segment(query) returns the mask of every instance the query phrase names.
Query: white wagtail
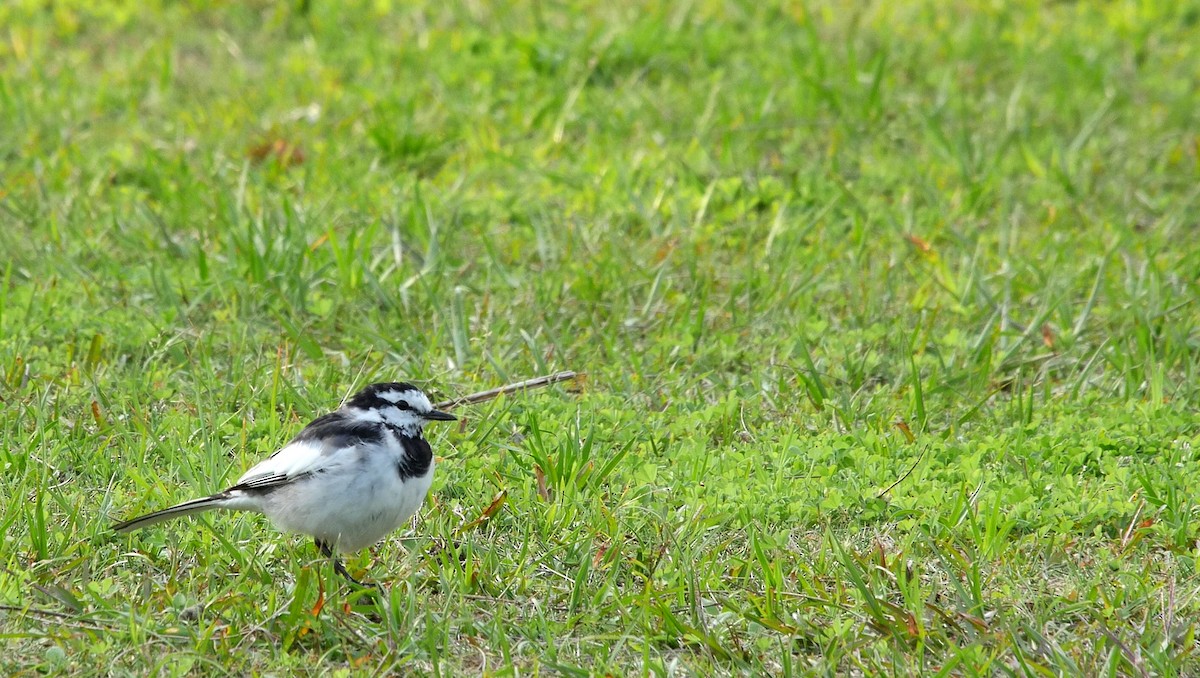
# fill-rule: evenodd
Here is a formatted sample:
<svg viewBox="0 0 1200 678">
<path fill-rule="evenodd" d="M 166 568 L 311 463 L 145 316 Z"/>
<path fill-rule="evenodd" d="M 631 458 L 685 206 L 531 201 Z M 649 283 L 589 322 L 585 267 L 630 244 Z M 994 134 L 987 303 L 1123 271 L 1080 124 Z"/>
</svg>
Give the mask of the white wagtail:
<svg viewBox="0 0 1200 678">
<path fill-rule="evenodd" d="M 246 472 L 232 487 L 211 496 L 195 499 L 112 526 L 118 532 L 128 532 L 172 518 L 213 509 L 259 512 L 266 515 L 280 530 L 310 535 L 325 556 L 333 558 L 336 572 L 356 584 L 333 551 L 353 552 L 372 544 L 402 525 L 421 506 L 432 482 L 434 463 L 431 447 L 421 434 L 427 421 L 453 421 L 457 417 L 435 409 L 424 392 L 409 383 L 376 383 L 353 395 L 342 408 L 313 420 L 291 442 Z"/>
</svg>

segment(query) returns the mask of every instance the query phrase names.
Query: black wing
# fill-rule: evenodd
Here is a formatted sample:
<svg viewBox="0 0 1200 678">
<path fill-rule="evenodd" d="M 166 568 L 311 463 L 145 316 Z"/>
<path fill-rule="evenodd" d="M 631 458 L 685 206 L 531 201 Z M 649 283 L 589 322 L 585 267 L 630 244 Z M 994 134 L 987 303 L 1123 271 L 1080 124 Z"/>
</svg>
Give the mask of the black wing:
<svg viewBox="0 0 1200 678">
<path fill-rule="evenodd" d="M 357 444 L 361 442 L 380 443 L 383 435 L 383 427 L 380 423 L 362 421 L 350 416 L 341 409 L 314 419 L 292 439 L 291 443 L 303 442 L 320 444 L 325 450 L 330 452 Z M 277 455 L 280 451 L 276 451 L 272 456 Z"/>
</svg>

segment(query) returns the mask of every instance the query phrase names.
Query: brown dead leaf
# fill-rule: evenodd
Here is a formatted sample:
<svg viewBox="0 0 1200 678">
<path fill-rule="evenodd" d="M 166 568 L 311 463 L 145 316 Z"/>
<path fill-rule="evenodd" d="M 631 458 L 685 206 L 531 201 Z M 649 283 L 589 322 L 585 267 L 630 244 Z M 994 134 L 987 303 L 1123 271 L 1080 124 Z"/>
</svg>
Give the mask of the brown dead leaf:
<svg viewBox="0 0 1200 678">
<path fill-rule="evenodd" d="M 985 632 L 989 630 L 988 624 L 984 619 L 962 612 L 956 612 L 957 616 L 961 619 L 969 623 L 977 629 L 978 631 Z"/>
<path fill-rule="evenodd" d="M 894 425 L 903 435 L 908 443 L 911 444 L 915 442 L 915 436 L 905 421 L 901 419 L 897 419 L 894 423 Z"/>
<path fill-rule="evenodd" d="M 550 491 L 548 488 L 545 475 L 542 469 L 537 465 L 535 465 L 534 469 L 537 486 L 538 495 L 545 501 L 550 503 L 553 499 Z"/>
<path fill-rule="evenodd" d="M 290 167 L 301 164 L 306 160 L 305 155 L 299 144 L 279 138 L 274 138 L 263 142 L 249 149 L 248 155 L 254 162 L 259 163 L 272 159 L 283 167 Z"/>
<path fill-rule="evenodd" d="M 1048 323 L 1044 323 L 1041 328 L 1041 334 L 1044 345 L 1050 349 L 1054 349 L 1055 345 L 1055 336 L 1052 328 Z"/>
<path fill-rule="evenodd" d="M 919 635 L 919 631 L 915 617 L 911 612 L 906 612 L 905 617 L 906 629 L 910 637 L 916 637 Z"/>
<path fill-rule="evenodd" d="M 919 250 L 923 253 L 928 254 L 932 253 L 933 251 L 932 245 L 924 239 L 914 234 L 908 234 L 904 237 Z"/>
<path fill-rule="evenodd" d="M 660 263 L 668 257 L 675 250 L 678 245 L 678 238 L 672 238 L 661 244 L 655 254 L 655 263 Z"/>
<path fill-rule="evenodd" d="M 496 494 L 492 501 L 486 509 L 481 513 L 481 518 L 489 519 L 497 513 L 505 501 L 507 496 L 506 490 L 502 490 Z"/>
<path fill-rule="evenodd" d="M 315 251 L 329 239 L 329 235 L 327 231 L 318 236 L 309 246 L 309 252 Z"/>
<path fill-rule="evenodd" d="M 494 496 L 492 501 L 477 518 L 462 526 L 456 530 L 456 534 L 461 534 L 467 531 L 475 528 L 485 523 L 493 517 L 498 512 L 505 502 L 507 497 L 507 490 L 502 490 Z"/>
<path fill-rule="evenodd" d="M 310 611 L 312 616 L 315 617 L 319 616 L 325 605 L 326 599 L 323 585 L 319 585 L 318 596 L 316 602 Z"/>
<path fill-rule="evenodd" d="M 610 546 L 609 542 L 602 542 L 596 552 L 593 558 L 592 567 L 594 570 L 601 563 Z"/>
</svg>

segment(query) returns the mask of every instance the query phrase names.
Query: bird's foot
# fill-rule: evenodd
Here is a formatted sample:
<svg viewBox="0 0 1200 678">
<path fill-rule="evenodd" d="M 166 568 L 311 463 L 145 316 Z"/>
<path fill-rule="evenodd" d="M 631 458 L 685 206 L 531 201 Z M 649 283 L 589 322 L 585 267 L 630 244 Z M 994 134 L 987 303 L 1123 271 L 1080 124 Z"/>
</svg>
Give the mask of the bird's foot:
<svg viewBox="0 0 1200 678">
<path fill-rule="evenodd" d="M 361 581 L 352 576 L 344 566 L 341 560 L 334 554 L 332 549 L 328 543 L 318 539 L 316 545 L 324 556 L 330 558 L 333 562 L 335 572 L 349 582 L 361 589 L 373 589 L 379 592 L 382 597 L 386 593 L 381 585 L 377 583 L 370 583 Z"/>
</svg>

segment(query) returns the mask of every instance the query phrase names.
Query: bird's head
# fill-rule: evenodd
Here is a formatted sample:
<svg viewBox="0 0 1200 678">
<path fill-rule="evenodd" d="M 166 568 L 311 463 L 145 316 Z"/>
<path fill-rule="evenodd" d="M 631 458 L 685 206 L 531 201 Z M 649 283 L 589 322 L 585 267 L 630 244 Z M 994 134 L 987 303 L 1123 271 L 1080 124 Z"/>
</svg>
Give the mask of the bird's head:
<svg viewBox="0 0 1200 678">
<path fill-rule="evenodd" d="M 372 383 L 347 400 L 346 407 L 362 411 L 369 416 L 376 417 L 385 424 L 419 432 L 428 421 L 453 421 L 457 419 L 454 415 L 434 409 L 427 395 L 411 384 L 402 382 Z"/>
</svg>

